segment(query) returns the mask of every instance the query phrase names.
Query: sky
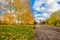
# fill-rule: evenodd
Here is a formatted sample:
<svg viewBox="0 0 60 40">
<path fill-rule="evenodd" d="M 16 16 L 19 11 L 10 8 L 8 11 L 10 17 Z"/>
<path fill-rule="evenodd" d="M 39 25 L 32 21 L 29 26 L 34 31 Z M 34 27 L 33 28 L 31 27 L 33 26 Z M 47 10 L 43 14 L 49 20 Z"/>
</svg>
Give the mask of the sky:
<svg viewBox="0 0 60 40">
<path fill-rule="evenodd" d="M 38 23 L 40 20 L 44 20 L 50 17 L 51 14 L 56 11 L 60 10 L 60 0 L 29 0 L 31 3 L 30 9 L 31 9 L 33 13 L 34 18 Z M 8 3 L 4 1 L 6 0 L 0 0 L 0 5 L 4 6 L 3 7 L 1 10 L 0 8 L 0 14 L 6 12 L 9 8 L 8 7 Z M 5 7 L 6 8 L 4 8 L 4 7 Z"/>
<path fill-rule="evenodd" d="M 8 7 L 9 7 L 7 2 L 4 0 L 0 0 L 0 15 L 5 13 L 8 9 Z"/>
<path fill-rule="evenodd" d="M 33 15 L 36 21 L 39 22 L 40 20 L 44 20 L 50 17 L 51 14 L 56 11 L 60 10 L 60 0 L 30 0 L 31 4 L 32 4 L 31 7 L 30 7 L 33 12 Z"/>
</svg>

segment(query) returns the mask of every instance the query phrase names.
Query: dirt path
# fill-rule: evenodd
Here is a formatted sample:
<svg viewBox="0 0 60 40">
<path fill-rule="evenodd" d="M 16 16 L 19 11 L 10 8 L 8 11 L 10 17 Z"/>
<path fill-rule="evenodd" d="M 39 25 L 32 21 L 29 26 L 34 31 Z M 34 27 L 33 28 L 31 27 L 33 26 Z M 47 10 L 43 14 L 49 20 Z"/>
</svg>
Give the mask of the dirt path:
<svg viewBox="0 0 60 40">
<path fill-rule="evenodd" d="M 48 27 L 50 26 L 40 25 L 36 25 L 35 28 L 36 28 L 34 32 L 35 34 L 35 35 L 33 39 L 34 40 L 60 40 L 60 27 L 50 27 L 52 26 Z"/>
</svg>

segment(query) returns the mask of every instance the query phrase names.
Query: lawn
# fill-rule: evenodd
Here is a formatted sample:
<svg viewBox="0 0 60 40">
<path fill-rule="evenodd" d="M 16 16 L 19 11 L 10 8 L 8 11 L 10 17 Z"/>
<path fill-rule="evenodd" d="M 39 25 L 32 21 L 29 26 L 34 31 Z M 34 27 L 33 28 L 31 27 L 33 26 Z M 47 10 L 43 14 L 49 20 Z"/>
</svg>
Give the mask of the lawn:
<svg viewBox="0 0 60 40">
<path fill-rule="evenodd" d="M 21 25 L 20 26 L 14 25 L 0 25 L 0 40 L 31 40 L 33 36 L 33 25 L 29 26 L 31 25 L 26 25 L 28 26 L 24 25 L 25 26 Z"/>
</svg>

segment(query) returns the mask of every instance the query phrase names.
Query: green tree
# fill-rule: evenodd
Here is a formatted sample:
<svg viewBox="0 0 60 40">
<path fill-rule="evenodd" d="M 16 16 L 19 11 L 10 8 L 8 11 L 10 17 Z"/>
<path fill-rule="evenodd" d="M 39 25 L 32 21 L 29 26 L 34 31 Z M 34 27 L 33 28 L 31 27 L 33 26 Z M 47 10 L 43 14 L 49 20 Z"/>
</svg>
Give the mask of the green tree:
<svg viewBox="0 0 60 40">
<path fill-rule="evenodd" d="M 53 25 L 57 25 L 59 22 L 60 24 L 59 20 L 60 22 L 60 11 L 59 11 L 52 13 L 52 14 L 48 20 L 48 24 Z"/>
</svg>

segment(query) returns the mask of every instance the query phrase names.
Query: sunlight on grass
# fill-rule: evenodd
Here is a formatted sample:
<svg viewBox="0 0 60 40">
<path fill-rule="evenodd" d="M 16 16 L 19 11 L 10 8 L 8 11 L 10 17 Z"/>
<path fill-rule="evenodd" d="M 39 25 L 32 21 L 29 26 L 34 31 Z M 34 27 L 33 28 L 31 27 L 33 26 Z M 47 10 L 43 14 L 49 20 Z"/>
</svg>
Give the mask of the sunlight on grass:
<svg viewBox="0 0 60 40">
<path fill-rule="evenodd" d="M 16 26 L 12 25 L 0 25 L 0 40 L 31 40 L 33 36 L 33 25 L 29 26 L 30 25 L 25 26 L 27 25 L 22 26 L 24 25 L 18 26 L 14 25 Z"/>
</svg>

